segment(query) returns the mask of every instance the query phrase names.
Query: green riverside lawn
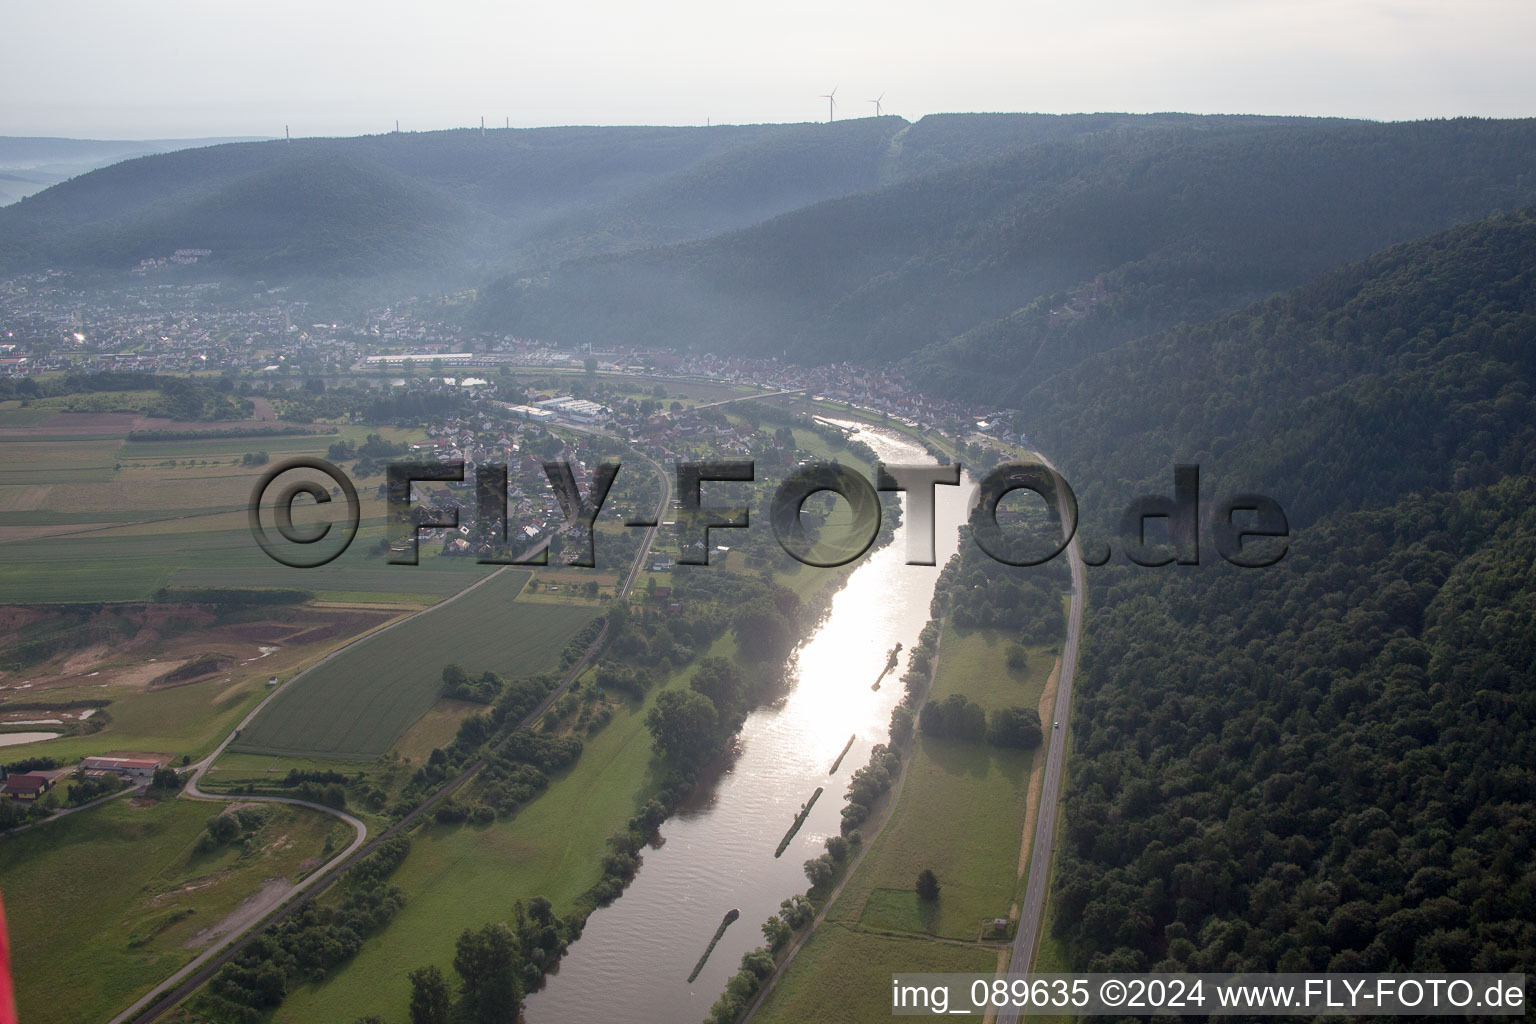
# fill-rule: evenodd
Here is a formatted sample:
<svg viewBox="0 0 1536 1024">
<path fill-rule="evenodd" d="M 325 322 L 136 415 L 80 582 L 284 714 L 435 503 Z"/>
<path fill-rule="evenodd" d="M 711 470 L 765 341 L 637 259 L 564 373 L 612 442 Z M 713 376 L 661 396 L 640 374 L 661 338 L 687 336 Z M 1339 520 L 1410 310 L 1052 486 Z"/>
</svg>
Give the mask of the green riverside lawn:
<svg viewBox="0 0 1536 1024">
<path fill-rule="evenodd" d="M 801 1021 L 872 1022 L 890 1019 L 890 975 L 899 972 L 993 973 L 998 966 L 995 948 L 954 944 L 976 942 L 986 920 L 1009 916 L 1010 907 L 1023 892 L 1018 870 L 1029 776 L 1037 752 L 1002 751 L 987 744 L 919 736 L 891 817 L 818 928 L 767 997 L 754 1020 L 763 1024 L 796 1024 Z M 1056 656 L 1051 648 L 1029 647 L 1028 669 L 1018 674 L 1005 667 L 1010 642 L 996 630 L 960 632 L 947 625 L 941 642 L 938 671 L 930 696 L 936 700 L 959 691 L 989 710 L 1010 705 L 1037 707 Z M 926 867 L 938 873 L 942 888 L 936 907 L 921 904 L 914 891 L 915 876 Z"/>
</svg>

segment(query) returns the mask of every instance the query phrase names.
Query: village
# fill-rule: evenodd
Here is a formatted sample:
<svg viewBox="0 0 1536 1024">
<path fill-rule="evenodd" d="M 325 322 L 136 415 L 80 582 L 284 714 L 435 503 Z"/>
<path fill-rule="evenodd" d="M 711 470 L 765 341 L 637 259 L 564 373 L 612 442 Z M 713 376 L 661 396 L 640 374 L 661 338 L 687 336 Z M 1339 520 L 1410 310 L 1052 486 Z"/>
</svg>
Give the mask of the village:
<svg viewBox="0 0 1536 1024">
<path fill-rule="evenodd" d="M 892 416 L 914 427 L 943 429 L 961 435 L 976 431 L 1007 443 L 1021 440 L 1010 431 L 1013 410 L 969 406 L 922 394 L 898 367 L 877 369 L 844 362 L 811 367 L 769 358 L 724 355 L 680 349 L 562 346 L 503 333 L 470 330 L 444 315 L 441 306 L 414 298 L 368 311 L 351 321 L 315 322 L 308 302 L 290 298 L 283 287 L 257 292 L 198 282 L 166 283 L 150 274 L 108 289 L 75 282 L 69 273 L 52 271 L 0 281 L 0 379 L 9 378 L 24 398 L 28 379 L 45 375 L 123 371 L 165 374 L 211 374 L 249 383 L 254 394 L 301 388 L 306 380 L 349 378 L 381 389 L 410 382 L 495 391 L 499 378 L 539 370 L 617 374 L 661 381 L 703 380 L 795 392 Z M 557 419 L 579 425 L 605 425 L 606 410 L 570 394 L 550 394 L 517 411 L 534 422 Z M 632 439 L 646 432 L 634 421 L 618 424 Z M 687 421 L 667 423 L 666 431 L 688 432 Z"/>
</svg>

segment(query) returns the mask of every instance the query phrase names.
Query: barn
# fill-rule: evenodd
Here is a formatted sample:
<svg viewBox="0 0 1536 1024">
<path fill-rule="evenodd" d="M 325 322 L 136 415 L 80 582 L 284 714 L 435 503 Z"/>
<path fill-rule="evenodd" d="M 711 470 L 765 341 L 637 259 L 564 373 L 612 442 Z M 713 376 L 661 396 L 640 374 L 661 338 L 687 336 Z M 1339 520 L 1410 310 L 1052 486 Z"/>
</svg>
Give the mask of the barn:
<svg viewBox="0 0 1536 1024">
<path fill-rule="evenodd" d="M 0 790 L 0 794 L 17 800 L 30 801 L 38 799 L 53 784 L 48 777 L 40 774 L 25 773 L 8 776 Z"/>
<path fill-rule="evenodd" d="M 88 772 L 111 772 L 126 779 L 147 781 L 153 777 L 155 771 L 169 759 L 159 760 L 105 757 L 85 757 L 81 763 L 81 768 Z"/>
</svg>

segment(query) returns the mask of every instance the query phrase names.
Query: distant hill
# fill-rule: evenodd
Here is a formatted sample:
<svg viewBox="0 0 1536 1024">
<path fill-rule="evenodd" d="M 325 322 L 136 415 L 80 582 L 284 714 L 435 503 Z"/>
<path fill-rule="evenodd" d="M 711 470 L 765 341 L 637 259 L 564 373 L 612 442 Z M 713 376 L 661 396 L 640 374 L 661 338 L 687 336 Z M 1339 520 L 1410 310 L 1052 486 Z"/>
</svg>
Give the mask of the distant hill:
<svg viewBox="0 0 1536 1024">
<path fill-rule="evenodd" d="M 926 152 L 887 187 L 796 210 L 746 230 L 685 244 L 570 261 L 487 288 L 478 311 L 480 323 L 565 341 L 643 341 L 787 355 L 792 358 L 880 361 L 914 356 L 921 375 L 937 389 L 1015 404 L 1031 380 L 1116 344 L 1179 321 L 1203 319 L 1284 288 L 1381 247 L 1536 199 L 1536 121 L 1452 121 L 1388 124 L 1356 122 L 1155 116 L 1099 120 L 1036 119 L 1037 142 L 1019 131 L 1010 148 L 995 141 L 968 146 L 986 123 L 923 119 L 898 140 L 905 151 L 941 134 L 949 146 L 944 158 Z"/>
<path fill-rule="evenodd" d="M 667 128 L 633 127 L 430 132 L 214 146 L 130 160 L 78 177 L 0 212 L 0 272 L 56 266 L 112 273 L 174 248 L 213 248 L 195 273 L 309 282 L 364 280 L 386 274 L 413 275 L 427 285 L 482 284 L 502 274 L 516 280 L 567 261 L 638 251 L 725 234 L 830 200 L 870 195 L 910 179 L 969 167 L 1022 147 L 1203 127 L 1293 123 L 1282 119 L 1107 115 L 1062 117 L 1018 114 L 930 116 L 914 125 L 894 116 L 809 124 Z M 287 217 L 296 209 L 318 213 L 335 199 L 343 201 L 312 224 Z M 264 175 L 278 175 L 293 202 L 276 202 Z M 394 208 L 402 190 L 416 194 L 412 203 Z"/>
<path fill-rule="evenodd" d="M 708 128 L 567 128 L 391 134 L 347 139 L 310 139 L 216 146 L 127 161 L 87 174 L 0 211 L 0 233 L 9 243 L 0 255 L 4 271 L 49 265 L 118 271 L 174 247 L 214 248 L 208 272 L 285 279 L 361 277 L 406 266 L 463 283 L 551 258 L 640 247 L 730 230 L 812 202 L 877 186 L 880 160 L 906 122 L 887 117 L 822 125 L 715 126 Z M 260 226 L 285 203 L 268 183 L 280 179 L 294 209 L 317 211 L 339 197 L 345 201 L 313 226 L 285 219 L 281 228 Z M 408 191 L 425 219 L 390 206 Z"/>
<path fill-rule="evenodd" d="M 133 157 L 233 142 L 256 141 L 256 137 L 229 137 L 194 139 L 128 140 L 94 140 L 0 136 L 0 207 L 74 176 Z"/>
</svg>

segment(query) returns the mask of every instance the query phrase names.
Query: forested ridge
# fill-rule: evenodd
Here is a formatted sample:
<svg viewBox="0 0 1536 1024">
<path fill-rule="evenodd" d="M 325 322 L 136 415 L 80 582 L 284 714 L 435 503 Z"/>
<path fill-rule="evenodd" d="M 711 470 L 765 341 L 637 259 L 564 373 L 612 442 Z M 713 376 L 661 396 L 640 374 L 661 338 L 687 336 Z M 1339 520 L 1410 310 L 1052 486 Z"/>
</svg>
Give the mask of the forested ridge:
<svg viewBox="0 0 1536 1024">
<path fill-rule="evenodd" d="M 1170 494 L 1172 462 L 1200 462 L 1204 502 L 1235 489 L 1259 489 L 1280 501 L 1292 518 L 1289 554 L 1274 567 L 1248 571 L 1223 564 L 1206 545 L 1200 567 L 1150 569 L 1115 563 L 1092 570 L 1052 917 L 1076 967 L 1136 970 L 1529 971 L 1536 960 L 1536 770 L 1536 479 L 1536 259 L 1536 211 L 1525 209 L 1403 245 L 1229 317 L 1126 345 L 1036 389 L 1026 418 L 1086 501 L 1085 530 L 1108 537 L 1116 509 L 1150 485 Z"/>
<path fill-rule="evenodd" d="M 506 273 L 523 274 L 573 258 L 634 250 L 727 232 L 832 198 L 867 192 L 900 180 L 989 158 L 1027 144 L 1113 131 L 1162 131 L 1193 123 L 1289 123 L 1287 119 L 1109 115 L 1017 115 L 940 115 L 912 124 L 893 116 L 800 124 L 458 130 L 217 145 L 127 160 L 71 179 L 0 211 L 0 274 L 58 268 L 109 274 L 186 247 L 213 249 L 187 276 L 291 282 L 313 290 L 341 282 L 394 281 L 405 290 L 478 285 Z"/>
<path fill-rule="evenodd" d="M 565 341 L 627 342 L 781 355 L 817 363 L 843 358 L 876 364 L 911 357 L 913 376 L 930 392 L 980 398 L 1018 409 L 1032 384 L 1098 352 L 1180 322 L 1199 322 L 1235 309 L 1392 244 L 1536 201 L 1536 121 L 1463 120 L 1390 124 L 1210 118 L 1171 123 L 1130 121 L 1075 135 L 1055 134 L 999 153 L 800 209 L 749 228 L 672 246 L 590 256 L 485 288 L 475 313 L 479 325 Z"/>
</svg>

